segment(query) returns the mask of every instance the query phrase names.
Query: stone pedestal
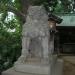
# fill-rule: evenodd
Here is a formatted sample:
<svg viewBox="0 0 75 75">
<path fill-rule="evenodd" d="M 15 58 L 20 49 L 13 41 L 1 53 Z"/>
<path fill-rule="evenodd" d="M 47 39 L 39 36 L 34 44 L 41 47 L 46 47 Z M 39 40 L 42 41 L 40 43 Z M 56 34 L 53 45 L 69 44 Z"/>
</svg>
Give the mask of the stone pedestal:
<svg viewBox="0 0 75 75">
<path fill-rule="evenodd" d="M 58 59 L 56 63 L 54 64 L 53 69 L 54 70 L 51 70 L 50 69 L 50 65 L 48 64 L 49 65 L 43 64 L 24 64 L 20 63 L 22 64 L 18 64 L 15 66 L 15 70 L 19 72 L 31 74 L 38 75 L 40 74 L 45 75 L 49 75 L 50 73 L 50 71 L 53 71 L 51 72 L 52 74 L 53 75 L 63 75 L 63 61 L 59 59 Z"/>
<path fill-rule="evenodd" d="M 48 74 L 50 71 L 49 71 L 49 66 L 45 66 L 44 67 L 42 66 L 42 67 L 41 66 L 37 68 L 37 65 L 35 65 L 33 66 L 33 65 L 29 65 L 27 66 L 26 64 L 19 64 L 19 65 L 16 65 L 16 67 L 15 68 L 14 67 L 3 72 L 3 74 L 2 75 L 40 75 L 41 73 L 42 75 L 50 75 Z M 63 75 L 63 61 L 59 59 L 58 62 L 56 63 L 56 65 L 55 65 L 55 69 L 53 70 L 53 72 L 52 72 L 53 74 L 52 75 Z M 15 70 L 15 69 L 17 69 Z M 39 69 L 39 70 L 38 69 Z"/>
</svg>

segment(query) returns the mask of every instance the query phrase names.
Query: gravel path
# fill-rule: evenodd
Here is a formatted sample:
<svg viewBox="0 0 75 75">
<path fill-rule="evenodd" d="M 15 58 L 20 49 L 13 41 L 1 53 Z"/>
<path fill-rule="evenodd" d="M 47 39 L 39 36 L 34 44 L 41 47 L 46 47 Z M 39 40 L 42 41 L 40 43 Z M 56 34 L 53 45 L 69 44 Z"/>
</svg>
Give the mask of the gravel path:
<svg viewBox="0 0 75 75">
<path fill-rule="evenodd" d="M 64 75 L 75 75 L 75 56 L 65 56 L 63 57 L 64 63 Z"/>
</svg>

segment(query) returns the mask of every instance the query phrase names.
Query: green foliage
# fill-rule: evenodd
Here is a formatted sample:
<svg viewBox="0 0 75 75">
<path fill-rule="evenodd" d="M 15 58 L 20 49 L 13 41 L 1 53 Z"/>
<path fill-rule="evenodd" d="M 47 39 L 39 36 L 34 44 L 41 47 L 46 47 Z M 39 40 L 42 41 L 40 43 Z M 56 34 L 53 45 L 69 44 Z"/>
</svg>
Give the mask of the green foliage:
<svg viewBox="0 0 75 75">
<path fill-rule="evenodd" d="M 14 20 L 11 20 L 10 24 L 8 23 L 9 27 L 6 25 L 6 23 L 1 23 L 2 26 L 0 27 L 0 65 L 1 66 L 0 69 L 2 69 L 2 70 L 6 70 L 7 68 L 11 67 L 15 61 L 17 60 L 17 59 L 20 56 L 20 53 L 21 53 L 21 28 L 19 22 L 17 20 L 14 19 Z M 10 28 L 12 29 L 12 27 L 10 26 L 10 24 L 13 26 L 12 24 L 14 24 L 15 27 L 13 27 L 13 28 L 15 28 L 16 31 L 15 32 L 10 32 L 7 30 Z M 15 21 L 13 22 L 13 21 Z M 4 25 L 5 25 L 5 26 Z M 3 27 L 4 26 L 4 27 Z M 7 26 L 7 27 L 6 26 Z"/>
<path fill-rule="evenodd" d="M 19 19 L 16 19 L 15 15 L 13 19 L 11 15 L 11 20 L 9 20 L 8 15 L 9 17 L 8 10 L 8 6 L 6 5 L 10 5 L 9 4 L 13 6 L 13 2 L 10 0 L 0 0 L 0 70 L 3 71 L 11 67 L 12 65 L 13 67 L 13 64 L 17 59 L 20 55 L 21 51 L 21 26 L 19 21 L 17 20 Z M 11 32 L 12 29 L 15 29 L 15 32 Z"/>
<path fill-rule="evenodd" d="M 46 6 L 51 7 L 53 12 L 56 13 L 74 13 L 75 11 L 75 1 L 73 0 L 64 0 L 66 1 L 62 0 L 31 0 L 31 4 L 34 5 L 38 5 L 45 4 Z"/>
<path fill-rule="evenodd" d="M 15 8 L 18 8 L 16 9 L 21 10 L 21 7 L 20 0 L 15 0 L 14 3 Z"/>
</svg>

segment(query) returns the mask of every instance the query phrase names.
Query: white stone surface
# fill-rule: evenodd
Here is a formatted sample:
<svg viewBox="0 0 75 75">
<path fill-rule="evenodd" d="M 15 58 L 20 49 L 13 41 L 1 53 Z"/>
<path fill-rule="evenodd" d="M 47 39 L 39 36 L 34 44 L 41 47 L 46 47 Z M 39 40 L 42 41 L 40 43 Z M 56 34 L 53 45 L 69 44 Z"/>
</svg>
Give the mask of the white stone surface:
<svg viewBox="0 0 75 75">
<path fill-rule="evenodd" d="M 29 66 L 29 64 L 27 68 L 27 64 L 25 69 L 24 66 L 26 65 L 21 65 L 23 66 L 19 65 L 18 67 L 18 71 L 16 71 L 15 72 L 14 67 L 2 73 L 4 74 L 1 75 L 42 75 L 40 74 L 45 75 L 51 75 L 49 74 L 50 70 L 49 72 L 49 66 L 42 66 L 41 68 L 41 66 L 37 68 L 36 66 L 34 69 L 34 66 Z M 63 61 L 59 59 L 55 66 L 54 70 L 52 71 L 52 75 L 63 75 Z M 29 68 L 28 69 L 28 67 L 29 67 Z M 44 68 L 46 69 L 43 69 Z M 38 69 L 39 69 L 39 70 L 38 71 Z M 27 74 L 27 72 L 28 72 L 28 73 Z"/>
</svg>

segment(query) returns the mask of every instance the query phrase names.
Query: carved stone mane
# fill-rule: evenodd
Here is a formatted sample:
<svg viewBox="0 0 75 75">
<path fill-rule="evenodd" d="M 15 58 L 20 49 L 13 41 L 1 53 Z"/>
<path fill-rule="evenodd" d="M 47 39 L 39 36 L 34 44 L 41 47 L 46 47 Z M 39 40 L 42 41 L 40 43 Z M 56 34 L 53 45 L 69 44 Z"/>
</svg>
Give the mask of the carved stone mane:
<svg viewBox="0 0 75 75">
<path fill-rule="evenodd" d="M 23 35 L 26 36 L 32 37 L 43 36 L 47 36 L 48 34 L 48 28 L 49 30 L 48 23 L 48 16 L 44 7 L 42 6 L 30 6 L 28 10 L 28 15 L 27 16 L 26 23 L 23 25 L 24 29 L 23 27 L 24 31 L 23 29 Z"/>
</svg>

